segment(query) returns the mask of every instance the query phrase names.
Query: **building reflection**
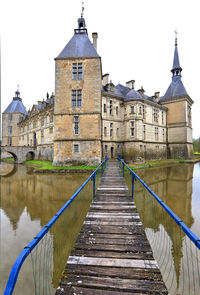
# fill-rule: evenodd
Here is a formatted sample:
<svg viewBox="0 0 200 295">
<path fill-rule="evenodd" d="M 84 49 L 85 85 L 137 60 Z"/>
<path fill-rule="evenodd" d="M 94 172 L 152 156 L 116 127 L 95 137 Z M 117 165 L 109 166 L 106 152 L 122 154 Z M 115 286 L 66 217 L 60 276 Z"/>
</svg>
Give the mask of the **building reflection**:
<svg viewBox="0 0 200 295">
<path fill-rule="evenodd" d="M 9 177 L 1 177 L 1 207 L 9 219 L 13 232 L 17 232 L 20 219 L 23 213 L 26 212 L 32 221 L 39 221 L 41 229 L 45 225 L 73 194 L 87 178 L 88 174 L 82 175 L 73 174 L 69 175 L 34 174 L 32 168 L 28 168 L 19 164 L 14 173 L 10 174 Z M 190 228 L 194 222 L 191 209 L 193 169 L 193 165 L 183 165 L 139 171 L 138 174 L 150 187 L 183 221 Z M 53 242 L 53 247 L 44 255 L 43 259 L 50 259 L 46 255 L 50 255 L 53 262 L 53 268 L 52 285 L 56 287 L 63 271 L 67 258 L 73 247 L 88 210 L 92 194 L 92 182 L 75 201 L 71 204 L 69 208 L 50 230 L 50 235 Z M 170 249 L 176 275 L 178 287 L 181 274 L 181 263 L 183 256 L 183 244 L 184 234 L 177 230 L 177 226 L 163 210 L 138 182 L 136 182 L 135 193 L 135 202 L 142 222 L 146 230 L 148 229 L 156 235 L 161 233 L 162 227 L 170 239 Z M 131 188 L 130 177 L 130 173 L 126 178 L 127 183 Z M 38 247 L 43 247 L 42 244 L 38 244 Z M 177 238 L 177 231 L 179 236 Z M 158 255 L 162 256 L 162 253 Z"/>
<path fill-rule="evenodd" d="M 9 219 L 11 225 L 14 232 L 18 230 L 19 223 L 23 212 L 27 213 L 32 222 L 39 221 L 41 229 L 48 222 L 83 183 L 88 178 L 88 174 L 68 174 L 64 175 L 54 174 L 34 174 L 32 168 L 18 165 L 17 169 L 13 175 L 1 178 L 1 208 Z M 50 234 L 53 239 L 52 257 L 54 269 L 53 270 L 52 284 L 56 288 L 66 263 L 67 258 L 73 247 L 83 222 L 88 211 L 92 196 L 92 181 L 70 206 L 67 211 L 63 215 L 50 230 Z M 37 247 L 43 247 L 40 243 Z M 43 259 L 47 259 L 47 257 L 43 257 Z M 18 252 L 20 253 L 22 249 Z"/>
<path fill-rule="evenodd" d="M 194 165 L 183 164 L 177 166 L 155 169 L 149 169 L 141 171 L 138 174 L 148 185 L 181 220 L 182 220 L 190 229 L 194 221 L 192 214 L 191 201 L 192 203 L 193 177 L 193 173 Z M 164 243 L 164 235 L 161 234 L 161 227 L 164 227 L 164 229 L 171 241 L 171 255 L 173 260 L 174 270 L 176 274 L 177 282 L 177 290 L 179 286 L 179 281 L 181 274 L 181 266 L 183 255 L 183 240 L 185 236 L 184 232 L 180 230 L 176 224 L 163 209 L 138 181 L 136 183 L 135 202 L 145 229 L 152 229 L 156 235 L 159 231 L 160 236 L 157 235 L 157 243 L 159 243 L 160 247 L 163 247 L 162 243 Z"/>
</svg>

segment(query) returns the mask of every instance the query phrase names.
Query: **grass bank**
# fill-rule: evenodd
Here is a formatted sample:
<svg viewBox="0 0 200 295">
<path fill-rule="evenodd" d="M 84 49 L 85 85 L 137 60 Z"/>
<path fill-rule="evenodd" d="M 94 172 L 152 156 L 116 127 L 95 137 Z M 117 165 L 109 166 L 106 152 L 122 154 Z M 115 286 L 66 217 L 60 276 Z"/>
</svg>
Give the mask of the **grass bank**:
<svg viewBox="0 0 200 295">
<path fill-rule="evenodd" d="M 142 163 L 133 163 L 129 164 L 130 168 L 135 170 L 147 168 L 160 167 L 164 167 L 168 166 L 181 164 L 185 163 L 192 164 L 190 163 L 194 164 L 200 161 L 200 157 L 198 158 L 186 160 L 180 159 L 166 159 L 162 160 L 146 161 Z"/>
<path fill-rule="evenodd" d="M 97 168 L 97 166 L 79 165 L 81 166 L 53 166 L 51 161 L 44 161 L 34 160 L 30 160 L 25 162 L 26 165 L 34 167 L 38 170 L 52 171 L 59 170 L 88 170 L 88 172 Z"/>
<path fill-rule="evenodd" d="M 1 161 L 9 163 L 14 163 L 14 158 L 0 158 L 0 162 Z"/>
</svg>

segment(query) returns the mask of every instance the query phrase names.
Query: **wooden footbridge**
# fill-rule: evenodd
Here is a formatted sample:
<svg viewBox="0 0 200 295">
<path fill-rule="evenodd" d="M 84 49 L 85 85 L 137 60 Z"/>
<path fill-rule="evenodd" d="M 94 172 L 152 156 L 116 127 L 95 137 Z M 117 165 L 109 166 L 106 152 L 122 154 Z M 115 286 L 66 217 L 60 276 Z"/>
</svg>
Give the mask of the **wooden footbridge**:
<svg viewBox="0 0 200 295">
<path fill-rule="evenodd" d="M 138 213 L 132 198 L 128 196 L 128 189 L 121 174 L 117 161 L 109 161 L 99 187 L 98 186 L 96 197 L 92 203 L 76 242 L 75 246 L 68 259 L 63 277 L 56 292 L 56 295 L 66 294 L 71 295 L 90 295 L 94 294 L 98 295 L 103 294 L 107 295 L 134 294 L 168 294 L 157 263 L 153 257 L 152 250 L 147 239 Z"/>
</svg>

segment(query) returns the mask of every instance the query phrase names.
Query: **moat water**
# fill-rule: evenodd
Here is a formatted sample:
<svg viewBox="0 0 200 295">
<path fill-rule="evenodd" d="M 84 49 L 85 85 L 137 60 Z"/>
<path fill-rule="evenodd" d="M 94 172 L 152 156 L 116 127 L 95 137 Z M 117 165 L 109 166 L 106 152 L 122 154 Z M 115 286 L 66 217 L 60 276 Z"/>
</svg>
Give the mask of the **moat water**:
<svg viewBox="0 0 200 295">
<path fill-rule="evenodd" d="M 65 203 L 89 176 L 89 174 L 68 174 L 64 175 L 54 174 L 34 174 L 32 169 L 25 166 L 1 163 L 1 188 L 0 221 L 0 294 L 3 294 L 11 268 L 17 257 L 23 249 L 41 229 Z M 38 289 L 36 294 L 54 294 L 68 257 L 73 247 L 92 200 L 92 182 L 90 182 L 77 199 L 73 202 L 57 224 L 51 230 L 43 242 L 24 264 L 14 294 L 25 295 L 34 294 L 34 288 Z M 200 238 L 200 163 L 194 164 L 182 164 L 177 166 L 140 170 L 137 173 L 151 188 L 184 222 Z M 181 265 L 184 254 L 184 236 L 181 236 L 179 244 L 175 243 L 176 237 L 171 231 L 172 223 L 169 218 L 165 218 L 140 185 L 136 181 L 135 192 L 135 202 L 148 237 L 156 245 L 151 247 L 155 249 L 157 243 L 161 249 L 161 240 L 162 244 L 169 240 L 166 245 L 171 254 L 167 259 L 172 260 L 174 264 L 170 267 L 170 272 L 174 274 L 169 283 L 174 285 L 174 290 L 181 285 L 182 277 Z M 126 178 L 127 183 L 130 187 L 130 178 L 127 172 Z M 48 274 L 44 273 L 44 267 L 50 269 Z M 48 289 L 47 293 L 42 293 L 42 288 Z M 170 294 L 179 294 L 174 292 Z"/>
</svg>

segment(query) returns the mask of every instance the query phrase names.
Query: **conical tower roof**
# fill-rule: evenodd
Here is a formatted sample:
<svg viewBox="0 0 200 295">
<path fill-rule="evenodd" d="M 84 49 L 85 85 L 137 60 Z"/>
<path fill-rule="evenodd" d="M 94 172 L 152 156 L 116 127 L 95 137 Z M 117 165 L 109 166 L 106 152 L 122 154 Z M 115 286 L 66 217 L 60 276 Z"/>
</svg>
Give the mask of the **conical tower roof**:
<svg viewBox="0 0 200 295">
<path fill-rule="evenodd" d="M 181 79 L 182 76 L 181 75 L 182 69 L 180 65 L 178 50 L 177 37 L 175 39 L 175 48 L 174 53 L 172 71 L 171 69 L 172 75 L 172 81 L 169 86 L 163 97 L 161 97 L 161 101 L 163 101 L 167 99 L 176 98 L 182 96 L 188 96 L 188 94 L 185 88 Z"/>
<path fill-rule="evenodd" d="M 181 69 L 182 71 L 182 68 L 180 66 L 179 57 L 178 50 L 177 37 L 175 41 L 174 57 L 173 62 L 172 71 L 176 69 Z"/>
</svg>

